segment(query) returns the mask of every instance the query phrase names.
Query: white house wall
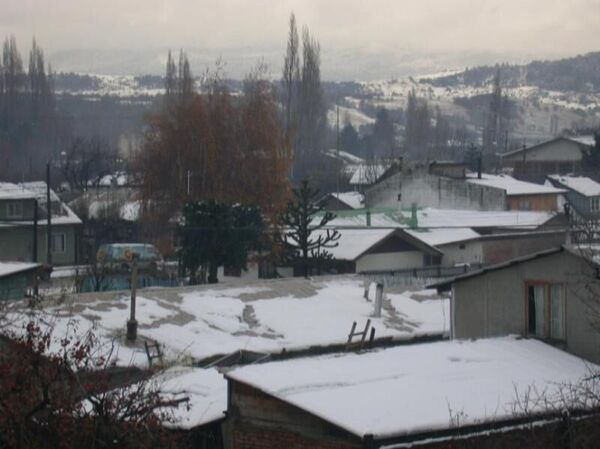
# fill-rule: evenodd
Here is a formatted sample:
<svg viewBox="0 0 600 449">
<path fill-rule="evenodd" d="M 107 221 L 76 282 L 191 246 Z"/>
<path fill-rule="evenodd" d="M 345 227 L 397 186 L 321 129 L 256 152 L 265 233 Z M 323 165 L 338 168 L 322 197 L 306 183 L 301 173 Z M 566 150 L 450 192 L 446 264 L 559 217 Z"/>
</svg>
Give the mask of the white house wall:
<svg viewBox="0 0 600 449">
<path fill-rule="evenodd" d="M 455 243 L 437 246 L 438 249 L 443 252 L 442 265 L 447 266 L 453 266 L 457 264 L 478 264 L 483 262 L 483 251 L 481 241 L 475 240 L 461 243 Z"/>
<path fill-rule="evenodd" d="M 385 253 L 367 254 L 362 256 L 356 260 L 356 272 L 377 271 L 390 271 L 417 268 L 423 267 L 424 259 L 423 253 L 419 251 L 403 251 L 401 252 Z"/>
</svg>

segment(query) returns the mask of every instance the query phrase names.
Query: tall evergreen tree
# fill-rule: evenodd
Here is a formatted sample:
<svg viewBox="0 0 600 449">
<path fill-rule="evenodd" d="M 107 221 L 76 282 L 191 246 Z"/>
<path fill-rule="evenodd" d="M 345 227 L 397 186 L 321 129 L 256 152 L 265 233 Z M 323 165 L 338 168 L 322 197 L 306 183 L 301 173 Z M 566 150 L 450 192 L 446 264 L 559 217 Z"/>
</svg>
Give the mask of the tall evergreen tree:
<svg viewBox="0 0 600 449">
<path fill-rule="evenodd" d="M 311 187 L 308 180 L 304 178 L 299 188 L 293 190 L 293 199 L 288 202 L 287 208 L 280 217 L 281 234 L 279 238 L 284 247 L 285 253 L 292 263 L 301 267 L 304 277 L 308 278 L 312 259 L 322 260 L 327 258 L 327 250 L 338 246 L 340 235 L 336 229 L 322 229 L 334 219 L 335 215 L 323 209 L 317 202 L 319 190 Z"/>
</svg>

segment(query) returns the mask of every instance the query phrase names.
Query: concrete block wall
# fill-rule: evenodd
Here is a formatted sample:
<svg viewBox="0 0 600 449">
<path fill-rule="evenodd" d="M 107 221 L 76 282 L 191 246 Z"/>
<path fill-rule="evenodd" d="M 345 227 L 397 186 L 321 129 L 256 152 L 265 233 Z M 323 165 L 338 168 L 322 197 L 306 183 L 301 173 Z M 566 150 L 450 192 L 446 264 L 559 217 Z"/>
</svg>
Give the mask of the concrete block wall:
<svg viewBox="0 0 600 449">
<path fill-rule="evenodd" d="M 365 194 L 365 200 L 368 207 L 399 207 L 407 210 L 414 202 L 419 207 L 428 207 L 444 209 L 491 210 L 506 210 L 506 193 L 500 189 L 468 183 L 462 180 L 433 175 L 423 172 L 414 172 L 412 173 L 399 173 L 370 188 Z"/>
</svg>

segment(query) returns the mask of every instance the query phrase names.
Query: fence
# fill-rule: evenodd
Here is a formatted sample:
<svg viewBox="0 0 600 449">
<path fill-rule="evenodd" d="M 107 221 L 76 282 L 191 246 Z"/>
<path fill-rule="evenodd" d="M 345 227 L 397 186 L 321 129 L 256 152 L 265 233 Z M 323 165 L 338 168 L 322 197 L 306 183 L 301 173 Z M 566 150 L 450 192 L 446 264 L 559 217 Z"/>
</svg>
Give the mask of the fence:
<svg viewBox="0 0 600 449">
<path fill-rule="evenodd" d="M 458 266 L 436 266 L 390 271 L 373 271 L 358 273 L 363 275 L 365 279 L 371 282 L 382 282 L 385 288 L 394 287 L 416 287 L 421 288 L 428 284 L 441 279 L 457 276 L 481 269 L 481 264 L 466 264 Z"/>
</svg>

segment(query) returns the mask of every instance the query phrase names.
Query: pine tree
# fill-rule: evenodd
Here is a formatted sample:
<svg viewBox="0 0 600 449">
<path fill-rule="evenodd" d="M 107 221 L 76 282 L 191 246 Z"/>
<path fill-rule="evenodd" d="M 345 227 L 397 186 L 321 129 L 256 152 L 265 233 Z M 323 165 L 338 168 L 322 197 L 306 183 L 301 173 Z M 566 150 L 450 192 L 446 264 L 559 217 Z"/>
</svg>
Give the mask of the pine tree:
<svg viewBox="0 0 600 449">
<path fill-rule="evenodd" d="M 308 180 L 304 179 L 298 189 L 293 189 L 293 199 L 289 201 L 285 212 L 281 214 L 279 222 L 281 228 L 280 241 L 283 245 L 287 258 L 295 265 L 300 265 L 304 277 L 308 279 L 311 262 L 314 257 L 320 261 L 327 259 L 327 249 L 337 247 L 340 236 L 339 231 L 332 229 L 323 229 L 326 225 L 334 219 L 335 215 L 328 211 L 324 211 L 323 207 L 317 204 L 319 190 L 311 187 Z"/>
</svg>

